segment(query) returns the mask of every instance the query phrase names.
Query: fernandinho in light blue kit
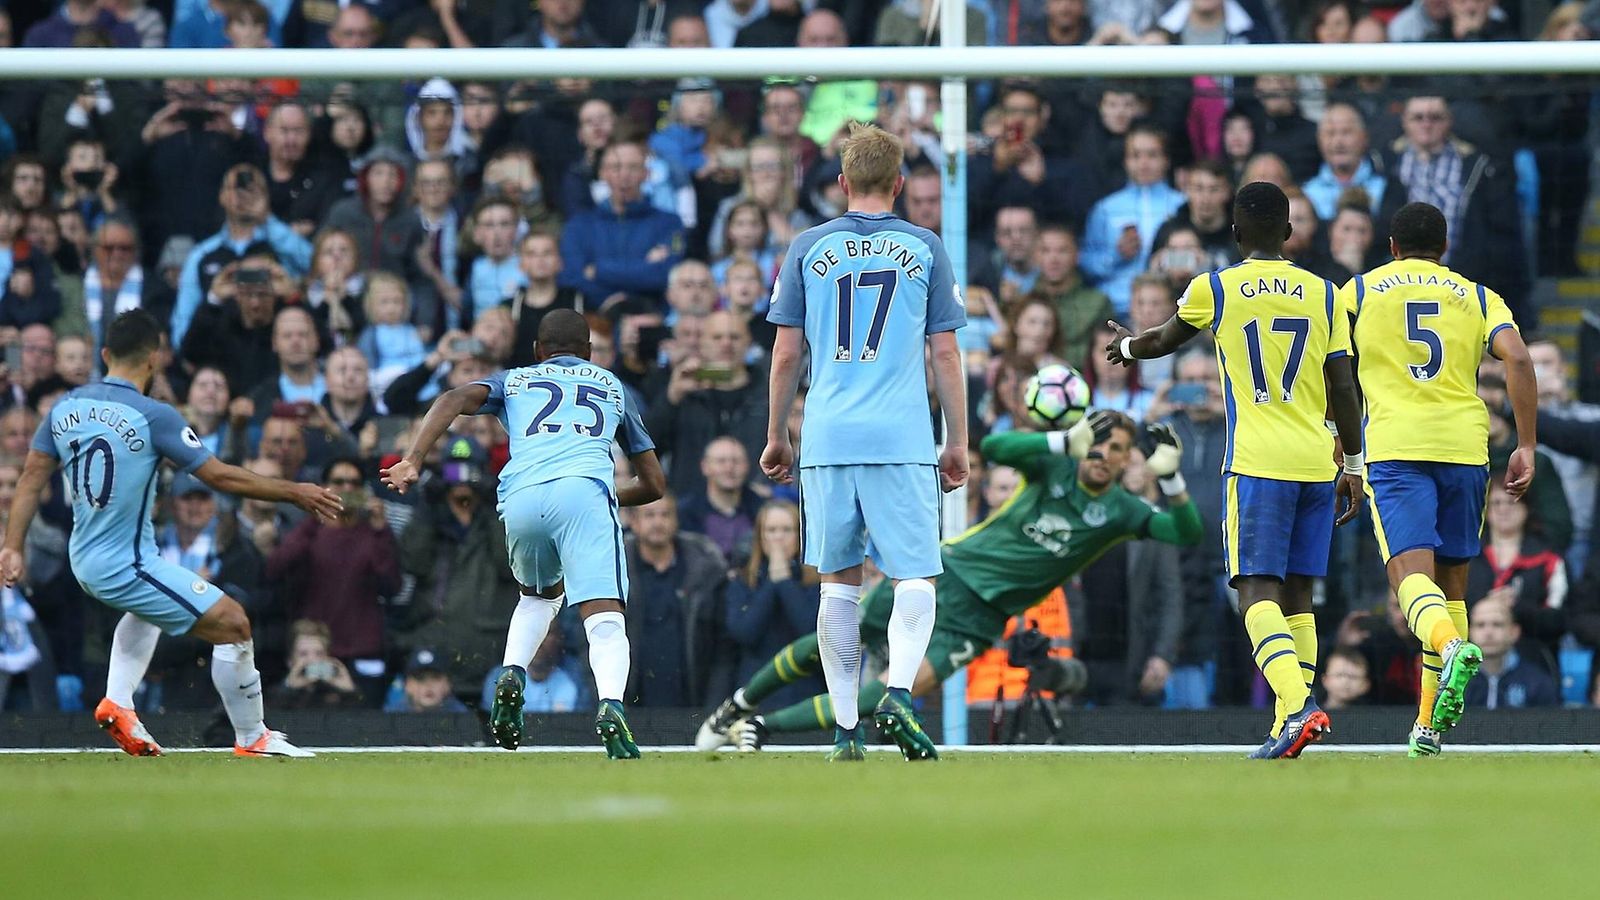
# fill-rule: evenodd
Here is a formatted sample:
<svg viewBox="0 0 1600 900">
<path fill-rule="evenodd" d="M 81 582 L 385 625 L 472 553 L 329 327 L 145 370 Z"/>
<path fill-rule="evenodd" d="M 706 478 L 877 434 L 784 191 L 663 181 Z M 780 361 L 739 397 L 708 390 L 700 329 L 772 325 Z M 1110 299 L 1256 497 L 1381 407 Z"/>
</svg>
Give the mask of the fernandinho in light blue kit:
<svg viewBox="0 0 1600 900">
<path fill-rule="evenodd" d="M 163 750 L 136 717 L 133 695 L 148 666 L 160 633 L 195 636 L 214 644 L 212 676 L 236 733 L 235 754 L 247 756 L 311 756 L 262 724 L 262 689 L 254 661 L 249 621 L 241 605 L 199 575 L 160 557 L 151 521 L 163 459 L 218 490 L 266 500 L 293 502 L 309 511 L 332 517 L 343 510 L 336 494 L 316 486 L 263 478 L 216 460 L 175 409 L 143 395 L 159 363 L 160 327 L 148 313 L 137 310 L 119 316 L 109 327 L 103 353 L 109 374 L 102 383 L 76 388 L 57 401 L 35 435 L 13 503 L 5 547 L 0 553 L 0 573 L 8 586 L 23 578 L 23 538 L 38 506 L 41 489 L 60 471 L 72 504 L 74 524 L 68 548 L 73 571 L 86 593 L 124 614 L 113 636 L 106 697 L 95 709 L 96 720 L 126 753 L 158 756 Z"/>
<path fill-rule="evenodd" d="M 665 481 L 650 438 L 616 375 L 590 361 L 588 322 L 572 310 L 557 310 L 541 320 L 533 366 L 506 371 L 448 392 L 433 403 L 406 458 L 381 474 L 390 485 L 402 493 L 418 478 L 422 458 L 459 415 L 496 414 L 510 435 L 510 460 L 500 474 L 497 505 L 506 531 L 511 568 L 523 591 L 512 620 L 491 711 L 491 731 L 502 748 L 516 750 L 523 736 L 522 708 L 527 666 L 560 608 L 569 599 L 580 611 L 589 642 L 589 657 L 600 699 L 596 728 L 612 758 L 638 758 L 639 752 L 624 717 L 622 703 L 629 676 L 629 644 L 622 610 L 629 590 L 617 509 L 660 500 Z M 613 489 L 612 443 L 618 444 L 633 464 L 636 476 L 630 484 Z"/>
<path fill-rule="evenodd" d="M 965 313 L 948 258 L 936 234 L 895 217 L 891 210 L 902 185 L 903 150 L 898 139 L 873 126 L 854 125 L 843 148 L 841 183 L 850 202 L 847 214 L 797 236 L 782 265 L 767 320 L 779 327 L 773 353 L 768 444 L 760 463 L 769 478 L 790 482 L 796 462 L 787 431 L 787 417 L 799 382 L 803 343 L 810 343 L 810 382 L 798 464 L 804 515 L 806 561 L 823 576 L 818 634 L 824 672 L 838 717 L 833 761 L 862 759 L 862 741 L 855 704 L 860 658 L 858 619 L 862 562 L 869 553 L 884 573 L 896 582 L 894 608 L 888 626 L 888 690 L 873 716 L 878 726 L 897 742 L 907 759 L 933 759 L 938 755 L 910 706 L 913 682 L 934 677 L 922 665 L 936 615 L 933 580 L 941 571 L 938 518 L 940 489 L 953 489 L 966 479 L 966 415 L 963 374 L 954 332 L 965 325 Z M 946 425 L 946 450 L 936 457 L 924 358 L 930 343 L 935 386 Z"/>
</svg>

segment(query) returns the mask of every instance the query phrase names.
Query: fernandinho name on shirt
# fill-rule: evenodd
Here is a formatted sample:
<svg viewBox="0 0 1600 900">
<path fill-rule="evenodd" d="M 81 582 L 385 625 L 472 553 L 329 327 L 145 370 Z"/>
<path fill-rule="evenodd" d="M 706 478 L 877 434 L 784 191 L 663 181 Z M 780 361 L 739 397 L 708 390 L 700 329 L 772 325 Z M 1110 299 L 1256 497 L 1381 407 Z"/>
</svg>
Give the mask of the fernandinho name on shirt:
<svg viewBox="0 0 1600 900">
<path fill-rule="evenodd" d="M 508 397 L 523 393 L 532 383 L 546 380 L 552 373 L 541 364 L 530 368 L 519 370 L 507 376 L 504 383 L 504 394 Z M 615 378 L 609 371 L 591 363 L 586 363 L 575 367 L 559 367 L 560 373 L 573 377 L 596 379 L 610 384 Z"/>
<path fill-rule="evenodd" d="M 97 422 L 105 426 L 124 442 L 130 452 L 139 452 L 145 448 L 146 440 L 139 433 L 134 423 L 128 419 L 119 406 L 89 404 L 85 406 L 74 408 L 51 421 L 51 433 L 53 438 L 61 438 L 69 431 L 85 421 Z"/>
<path fill-rule="evenodd" d="M 919 277 L 925 270 L 917 251 L 889 236 L 875 235 L 842 239 L 840 247 L 848 260 L 872 257 L 884 257 L 904 269 L 910 278 Z M 818 277 L 826 277 L 832 269 L 843 264 L 844 260 L 839 257 L 833 247 L 824 250 L 809 266 L 811 272 Z"/>
</svg>

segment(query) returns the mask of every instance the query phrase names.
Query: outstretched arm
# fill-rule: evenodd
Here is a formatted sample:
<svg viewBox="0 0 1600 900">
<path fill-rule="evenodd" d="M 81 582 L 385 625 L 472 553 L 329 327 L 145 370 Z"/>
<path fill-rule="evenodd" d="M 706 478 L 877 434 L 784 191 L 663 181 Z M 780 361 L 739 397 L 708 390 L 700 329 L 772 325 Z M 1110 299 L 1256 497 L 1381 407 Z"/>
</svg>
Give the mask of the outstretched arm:
<svg viewBox="0 0 1600 900">
<path fill-rule="evenodd" d="M 343 504 L 338 494 L 322 486 L 260 476 L 245 469 L 225 463 L 215 457 L 210 457 L 192 473 L 207 485 L 220 492 L 271 502 L 289 502 L 306 511 L 330 520 L 338 518 L 343 511 Z"/>
<path fill-rule="evenodd" d="M 401 494 L 417 481 L 426 455 L 460 415 L 476 414 L 490 398 L 490 388 L 485 384 L 474 382 L 448 391 L 436 398 L 427 413 L 410 447 L 401 461 L 379 473 L 386 485 Z"/>
<path fill-rule="evenodd" d="M 37 511 L 41 492 L 58 466 L 57 459 L 39 450 L 29 450 L 11 505 L 3 549 L 0 549 L 0 579 L 7 588 L 13 586 L 24 578 L 24 547 L 26 534 Z"/>
<path fill-rule="evenodd" d="M 1203 524 L 1197 508 L 1187 493 L 1183 493 L 1169 498 L 1170 508 L 1151 517 L 1147 529 L 1150 537 L 1161 542 L 1183 546 L 1191 546 L 1199 543 L 1203 535 Z"/>
<path fill-rule="evenodd" d="M 1530 486 L 1535 473 L 1534 453 L 1537 442 L 1537 390 L 1535 373 L 1523 339 L 1514 327 L 1498 329 L 1491 346 L 1491 351 L 1505 363 L 1507 393 L 1511 404 L 1517 433 L 1517 446 L 1508 462 L 1506 489 L 1512 496 L 1520 498 Z"/>
<path fill-rule="evenodd" d="M 1135 360 L 1160 358 L 1171 354 L 1197 334 L 1199 329 L 1175 314 L 1165 323 L 1136 336 L 1113 319 L 1106 324 L 1115 332 L 1113 339 L 1104 349 L 1108 360 L 1116 364 L 1130 366 Z"/>
</svg>

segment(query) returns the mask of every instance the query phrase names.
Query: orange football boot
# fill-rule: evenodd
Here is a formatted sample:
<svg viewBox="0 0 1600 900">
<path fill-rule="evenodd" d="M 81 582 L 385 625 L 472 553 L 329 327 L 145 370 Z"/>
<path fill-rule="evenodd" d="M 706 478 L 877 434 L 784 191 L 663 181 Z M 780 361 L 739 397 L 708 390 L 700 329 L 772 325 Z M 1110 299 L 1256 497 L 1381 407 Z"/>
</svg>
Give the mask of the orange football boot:
<svg viewBox="0 0 1600 900">
<path fill-rule="evenodd" d="M 107 698 L 100 701 L 94 712 L 96 722 L 124 752 L 134 756 L 159 756 L 163 754 L 163 750 L 140 721 L 135 710 L 118 705 Z"/>
</svg>

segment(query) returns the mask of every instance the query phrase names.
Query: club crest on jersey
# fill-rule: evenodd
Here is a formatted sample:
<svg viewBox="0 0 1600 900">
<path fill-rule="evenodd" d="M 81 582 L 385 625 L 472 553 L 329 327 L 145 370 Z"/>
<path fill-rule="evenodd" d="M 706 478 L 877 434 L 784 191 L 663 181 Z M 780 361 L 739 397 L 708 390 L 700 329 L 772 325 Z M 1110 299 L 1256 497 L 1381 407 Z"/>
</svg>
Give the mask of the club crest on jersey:
<svg viewBox="0 0 1600 900">
<path fill-rule="evenodd" d="M 1105 525 L 1108 519 L 1107 512 L 1103 505 L 1098 502 L 1091 502 L 1085 508 L 1082 514 L 1082 519 L 1086 525 L 1095 528 Z"/>
<path fill-rule="evenodd" d="M 1023 526 L 1023 533 L 1048 552 L 1057 557 L 1065 557 L 1072 532 L 1072 525 L 1066 518 L 1052 513 L 1044 513 L 1036 520 Z"/>
</svg>

